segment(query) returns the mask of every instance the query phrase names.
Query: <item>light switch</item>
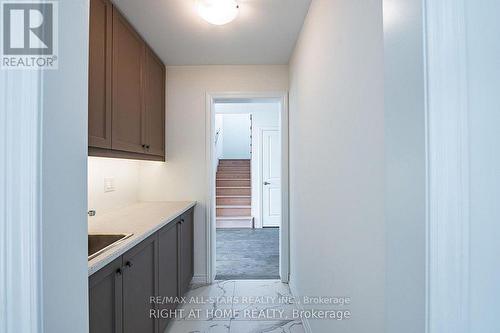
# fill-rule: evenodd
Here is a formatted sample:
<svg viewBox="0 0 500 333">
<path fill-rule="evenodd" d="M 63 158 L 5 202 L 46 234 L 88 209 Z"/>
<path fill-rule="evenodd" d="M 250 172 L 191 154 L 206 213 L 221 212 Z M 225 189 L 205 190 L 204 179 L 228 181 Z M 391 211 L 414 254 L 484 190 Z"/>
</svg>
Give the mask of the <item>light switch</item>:
<svg viewBox="0 0 500 333">
<path fill-rule="evenodd" d="M 115 191 L 115 185 L 114 178 L 104 178 L 104 192 L 110 192 Z"/>
</svg>

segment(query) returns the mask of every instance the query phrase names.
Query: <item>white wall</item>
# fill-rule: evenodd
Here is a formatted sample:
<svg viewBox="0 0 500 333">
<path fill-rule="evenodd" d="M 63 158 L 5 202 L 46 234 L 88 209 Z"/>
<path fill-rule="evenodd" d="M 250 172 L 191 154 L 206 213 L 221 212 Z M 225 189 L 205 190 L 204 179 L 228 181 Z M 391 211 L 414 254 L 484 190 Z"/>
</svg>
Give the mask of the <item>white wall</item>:
<svg viewBox="0 0 500 333">
<path fill-rule="evenodd" d="M 499 129 L 500 119 L 500 64 L 498 59 L 500 52 L 500 42 L 498 35 L 500 24 L 498 17 L 500 10 L 500 2 L 493 0 L 466 0 L 466 5 L 468 65 L 469 102 L 470 132 L 470 201 L 470 311 L 470 332 L 492 333 L 500 331 L 500 323 L 498 316 L 500 305 L 500 267 L 499 263 L 500 243 L 500 207 L 499 203 L 500 193 L 500 133 Z"/>
<path fill-rule="evenodd" d="M 149 163 L 132 160 L 94 157 L 88 157 L 88 210 L 95 210 L 98 215 L 135 203 L 139 200 L 139 176 L 141 163 Z M 104 178 L 113 178 L 114 181 L 115 191 L 109 192 L 104 191 Z M 93 220 L 90 217 L 89 221 Z"/>
<path fill-rule="evenodd" d="M 422 0 L 384 0 L 384 27 L 385 73 L 384 78 L 385 100 L 385 139 L 386 191 L 385 195 L 386 213 L 386 333 L 423 333 L 425 328 L 425 287 L 426 241 L 425 237 L 426 201 L 425 101 L 424 92 L 424 64 Z"/>
<path fill-rule="evenodd" d="M 366 332 L 385 333 L 384 321 L 385 251 L 384 200 L 384 161 L 383 46 L 382 0 L 359 1 L 347 0 L 313 0 L 290 64 L 290 208 L 291 248 L 291 285 L 297 295 L 342 295 L 352 297 L 352 319 L 343 321 L 311 320 L 312 332 Z"/>
<path fill-rule="evenodd" d="M 216 112 L 221 114 L 232 113 L 252 113 L 252 152 L 251 156 L 252 200 L 252 216 L 254 217 L 255 227 L 260 228 L 262 224 L 260 213 L 261 209 L 260 204 L 262 179 L 260 173 L 260 151 L 261 147 L 260 138 L 260 129 L 265 128 L 275 127 L 279 128 L 280 124 L 280 112 L 281 106 L 280 102 L 250 102 L 246 103 L 216 103 L 215 108 Z"/>
<path fill-rule="evenodd" d="M 224 143 L 222 150 L 222 159 L 251 159 L 251 123 L 249 114 L 222 114 Z"/>
<path fill-rule="evenodd" d="M 205 128 L 206 124 L 206 92 L 223 92 L 286 91 L 288 87 L 288 66 L 167 66 L 167 163 L 153 163 L 142 166 L 140 174 L 140 200 L 197 200 L 198 204 L 195 210 L 195 275 L 204 277 L 206 273 L 206 263 L 207 249 L 205 239 L 205 218 L 207 193 Z"/>
<path fill-rule="evenodd" d="M 88 277 L 87 244 L 87 139 L 88 34 L 88 0 L 59 1 L 59 69 L 44 71 L 43 76 L 43 88 L 42 167 L 42 224 L 43 320 L 44 332 L 88 332 Z"/>
</svg>

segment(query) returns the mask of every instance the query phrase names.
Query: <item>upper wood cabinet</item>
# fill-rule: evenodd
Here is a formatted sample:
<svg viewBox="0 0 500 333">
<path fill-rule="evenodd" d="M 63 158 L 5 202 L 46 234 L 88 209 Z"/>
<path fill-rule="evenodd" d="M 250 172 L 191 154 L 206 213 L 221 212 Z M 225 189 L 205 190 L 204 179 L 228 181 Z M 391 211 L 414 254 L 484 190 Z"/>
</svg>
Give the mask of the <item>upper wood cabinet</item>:
<svg viewBox="0 0 500 333">
<path fill-rule="evenodd" d="M 89 155 L 98 156 L 136 159 L 165 160 L 165 66 L 120 12 L 107 0 L 91 0 L 90 21 L 89 103 Z"/>
<path fill-rule="evenodd" d="M 162 62 L 154 54 L 151 49 L 147 48 L 146 53 L 145 97 L 145 105 L 146 121 L 148 138 L 146 140 L 147 144 L 146 148 L 150 154 L 161 156 L 165 156 L 165 72 L 165 68 Z"/>
<path fill-rule="evenodd" d="M 112 113 L 112 149 L 138 153 L 144 153 L 146 145 L 145 113 L 143 100 L 144 86 L 144 68 L 145 44 L 138 34 L 132 28 L 121 14 L 115 9 L 113 13 L 113 62 L 112 67 L 113 89 L 112 102 L 113 100 Z"/>
<path fill-rule="evenodd" d="M 112 45 L 112 13 L 113 9 L 108 0 L 92 0 L 90 8 L 90 26 L 89 37 L 90 41 L 89 54 L 89 83 L 88 92 L 89 96 L 88 105 L 88 134 L 89 146 L 103 148 L 111 148 L 111 75 Z"/>
</svg>

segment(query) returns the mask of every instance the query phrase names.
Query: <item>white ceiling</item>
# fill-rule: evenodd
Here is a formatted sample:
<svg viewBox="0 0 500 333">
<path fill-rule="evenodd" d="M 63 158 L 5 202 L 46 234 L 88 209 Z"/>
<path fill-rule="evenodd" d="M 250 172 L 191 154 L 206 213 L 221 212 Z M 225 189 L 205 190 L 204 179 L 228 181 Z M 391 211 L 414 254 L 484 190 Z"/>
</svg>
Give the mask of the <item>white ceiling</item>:
<svg viewBox="0 0 500 333">
<path fill-rule="evenodd" d="M 240 8 L 238 17 L 232 22 L 223 26 L 215 26 L 206 22 L 197 15 L 195 6 L 196 0 L 114 0 L 114 2 L 167 65 L 192 65 L 287 64 L 306 15 L 311 0 L 238 0 Z"/>
</svg>

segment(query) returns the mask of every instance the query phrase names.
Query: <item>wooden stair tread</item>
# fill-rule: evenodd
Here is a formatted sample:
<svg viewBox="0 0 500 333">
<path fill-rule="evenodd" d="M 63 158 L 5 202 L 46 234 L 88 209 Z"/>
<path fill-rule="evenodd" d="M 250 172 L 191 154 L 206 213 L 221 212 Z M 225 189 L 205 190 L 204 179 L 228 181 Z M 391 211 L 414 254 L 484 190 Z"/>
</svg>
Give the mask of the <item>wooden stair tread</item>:
<svg viewBox="0 0 500 333">
<path fill-rule="evenodd" d="M 254 227 L 254 219 L 251 215 L 251 188 L 252 190 L 251 182 L 252 178 L 251 171 L 251 162 L 248 158 L 243 160 L 219 160 L 219 164 L 217 168 L 216 179 L 216 219 L 218 228 L 250 228 Z"/>
<path fill-rule="evenodd" d="M 220 189 L 227 188 L 234 189 L 238 188 L 242 188 L 247 189 L 252 187 L 249 186 L 241 186 L 229 187 L 225 186 L 223 187 L 219 186 L 215 187 Z"/>
<path fill-rule="evenodd" d="M 215 218 L 218 220 L 246 220 L 253 219 L 253 217 L 251 216 L 219 216 Z"/>
</svg>

